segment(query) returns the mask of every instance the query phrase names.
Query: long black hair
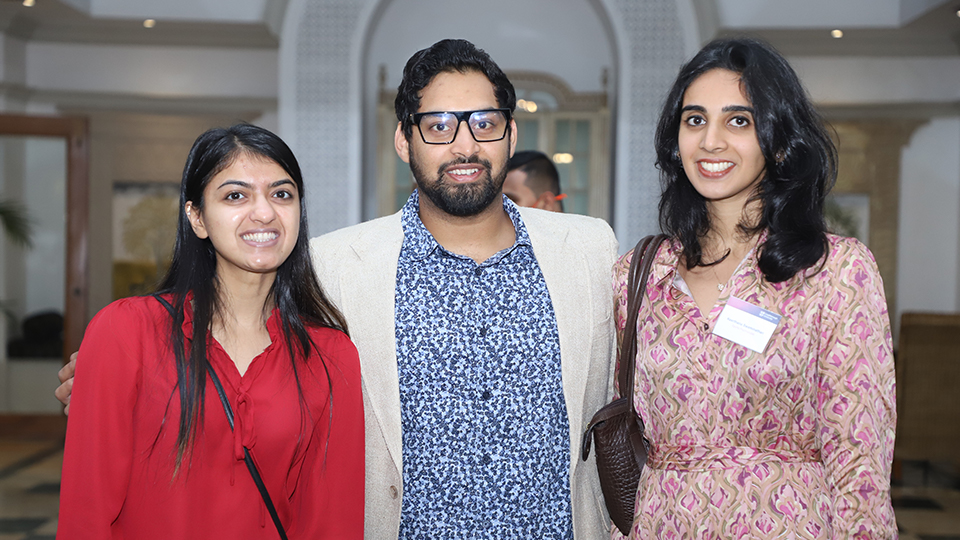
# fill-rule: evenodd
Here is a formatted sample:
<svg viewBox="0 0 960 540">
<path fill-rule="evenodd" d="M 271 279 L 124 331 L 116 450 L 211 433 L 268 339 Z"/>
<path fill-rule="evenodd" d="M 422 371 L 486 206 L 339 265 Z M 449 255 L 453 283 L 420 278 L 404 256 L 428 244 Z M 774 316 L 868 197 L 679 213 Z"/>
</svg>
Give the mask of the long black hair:
<svg viewBox="0 0 960 540">
<path fill-rule="evenodd" d="M 758 265 L 767 281 L 780 282 L 791 278 L 798 272 L 815 264 L 828 250 L 823 209 L 826 195 L 835 182 L 837 173 L 837 152 L 820 116 L 813 107 L 797 75 L 784 58 L 768 44 L 749 38 L 718 39 L 703 47 L 695 57 L 682 67 L 667 97 L 659 119 L 656 135 L 657 166 L 660 170 L 662 192 L 659 208 L 660 225 L 664 232 L 680 240 L 687 269 L 704 264 L 701 240 L 711 227 L 705 199 L 696 191 L 684 172 L 678 153 L 678 137 L 684 93 L 693 81 L 706 72 L 717 68 L 738 73 L 742 90 L 753 105 L 757 138 L 766 163 L 765 172 L 757 193 L 751 200 L 761 200 L 762 210 L 758 223 L 739 223 L 741 233 L 751 236 L 765 229 L 769 233 L 759 251 Z"/>
<path fill-rule="evenodd" d="M 177 374 L 177 389 L 181 403 L 176 466 L 177 471 L 197 434 L 203 415 L 204 390 L 207 374 L 206 336 L 211 323 L 221 307 L 216 269 L 216 252 L 209 238 L 201 239 L 194 232 L 185 211 L 187 201 L 200 213 L 204 209 L 203 193 L 210 180 L 244 154 L 272 161 L 284 169 L 296 186 L 300 200 L 299 235 L 290 255 L 279 267 L 264 307 L 272 303 L 277 308 L 302 404 L 303 395 L 297 370 L 297 359 L 305 360 L 314 346 L 306 330 L 306 325 L 328 327 L 347 332 L 346 321 L 340 312 L 325 296 L 316 277 L 310 258 L 303 181 L 299 165 L 291 150 L 279 137 L 265 129 L 250 124 L 240 124 L 227 128 L 211 129 L 199 136 L 189 152 L 182 176 L 177 234 L 172 263 L 157 292 L 171 295 L 174 308 L 169 338 L 175 355 Z M 192 292 L 193 327 L 189 355 L 184 350 L 184 304 Z"/>
</svg>

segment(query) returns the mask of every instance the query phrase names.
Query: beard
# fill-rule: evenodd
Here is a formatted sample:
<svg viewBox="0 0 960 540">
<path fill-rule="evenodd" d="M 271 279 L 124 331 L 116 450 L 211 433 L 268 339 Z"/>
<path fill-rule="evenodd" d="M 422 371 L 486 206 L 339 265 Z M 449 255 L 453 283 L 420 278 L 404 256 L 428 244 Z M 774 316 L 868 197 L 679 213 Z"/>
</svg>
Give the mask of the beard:
<svg viewBox="0 0 960 540">
<path fill-rule="evenodd" d="M 438 208 L 444 212 L 457 217 L 468 217 L 478 215 L 501 197 L 501 191 L 507 173 L 505 163 L 496 172 L 496 176 L 491 176 L 492 168 L 490 162 L 476 157 L 457 159 L 441 165 L 436 172 L 436 179 L 432 180 L 411 151 L 410 156 L 410 166 L 419 190 Z M 443 171 L 452 166 L 461 164 L 477 164 L 484 167 L 485 171 L 475 182 L 464 184 L 449 182 L 445 177 Z"/>
</svg>

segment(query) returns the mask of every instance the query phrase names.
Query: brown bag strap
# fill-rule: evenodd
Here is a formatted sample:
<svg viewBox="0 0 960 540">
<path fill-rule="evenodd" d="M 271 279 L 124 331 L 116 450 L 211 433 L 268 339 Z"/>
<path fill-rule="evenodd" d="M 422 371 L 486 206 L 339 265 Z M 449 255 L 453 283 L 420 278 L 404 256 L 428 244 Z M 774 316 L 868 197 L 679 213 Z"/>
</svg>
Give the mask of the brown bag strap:
<svg viewBox="0 0 960 540">
<path fill-rule="evenodd" d="M 669 237 L 663 234 L 645 236 L 639 241 L 634 249 L 628 276 L 627 299 L 627 319 L 621 336 L 620 357 L 618 377 L 619 388 L 621 397 L 629 397 L 632 403 L 633 382 L 635 371 L 637 348 L 637 327 L 639 310 L 642 303 L 650 270 L 660 244 Z"/>
</svg>

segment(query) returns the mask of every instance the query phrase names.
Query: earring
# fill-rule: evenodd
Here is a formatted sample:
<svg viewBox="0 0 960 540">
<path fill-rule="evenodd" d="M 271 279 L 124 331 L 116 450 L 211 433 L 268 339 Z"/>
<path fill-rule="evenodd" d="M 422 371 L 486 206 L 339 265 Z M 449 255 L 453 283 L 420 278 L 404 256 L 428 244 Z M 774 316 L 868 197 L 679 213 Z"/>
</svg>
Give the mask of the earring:
<svg viewBox="0 0 960 540">
<path fill-rule="evenodd" d="M 781 150 L 776 153 L 775 158 L 778 165 L 783 163 L 785 161 L 786 155 L 784 150 Z"/>
<path fill-rule="evenodd" d="M 678 161 L 680 169 L 683 169 L 683 165 L 680 154 L 679 149 L 675 150 L 674 155 L 674 156 L 677 161 Z"/>
</svg>

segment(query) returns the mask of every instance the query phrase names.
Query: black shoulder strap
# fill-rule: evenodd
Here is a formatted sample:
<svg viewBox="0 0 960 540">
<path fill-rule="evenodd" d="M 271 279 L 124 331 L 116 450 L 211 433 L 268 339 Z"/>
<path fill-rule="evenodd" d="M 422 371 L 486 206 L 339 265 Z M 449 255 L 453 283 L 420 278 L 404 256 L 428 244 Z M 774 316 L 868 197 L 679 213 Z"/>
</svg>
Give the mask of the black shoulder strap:
<svg viewBox="0 0 960 540">
<path fill-rule="evenodd" d="M 282 540 L 288 540 L 278 515 L 256 465 L 253 460 L 248 448 L 244 445 L 244 461 L 262 498 Z M 234 415 L 221 383 L 214 368 L 207 362 L 207 371 L 216 390 L 226 415 L 231 431 L 234 427 Z M 159 294 L 152 294 L 165 308 L 173 318 L 175 312 L 173 306 Z"/>
</svg>

